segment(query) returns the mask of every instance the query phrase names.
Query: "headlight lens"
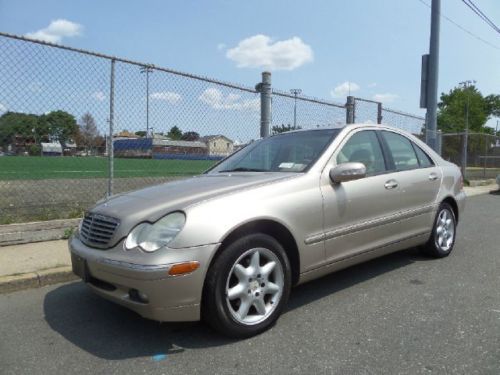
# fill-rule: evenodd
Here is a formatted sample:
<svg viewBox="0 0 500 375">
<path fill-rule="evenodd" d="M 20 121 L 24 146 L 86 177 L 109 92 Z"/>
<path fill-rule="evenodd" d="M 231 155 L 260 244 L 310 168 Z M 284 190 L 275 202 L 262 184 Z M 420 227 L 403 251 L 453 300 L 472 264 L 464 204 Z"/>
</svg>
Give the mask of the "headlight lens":
<svg viewBox="0 0 500 375">
<path fill-rule="evenodd" d="M 143 223 L 136 226 L 129 234 L 125 242 L 126 249 L 132 249 L 138 247 L 147 252 L 153 252 L 166 245 L 172 241 L 182 229 L 186 221 L 185 214 L 181 212 L 174 212 L 164 217 L 153 224 Z"/>
</svg>

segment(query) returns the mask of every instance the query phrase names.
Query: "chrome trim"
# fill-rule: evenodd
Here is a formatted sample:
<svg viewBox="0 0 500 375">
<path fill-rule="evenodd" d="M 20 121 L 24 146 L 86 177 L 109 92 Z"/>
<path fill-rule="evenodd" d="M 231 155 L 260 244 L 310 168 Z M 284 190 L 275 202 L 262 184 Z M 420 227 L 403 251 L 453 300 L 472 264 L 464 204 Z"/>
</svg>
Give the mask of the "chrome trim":
<svg viewBox="0 0 500 375">
<path fill-rule="evenodd" d="M 381 225 L 385 225 L 433 211 L 437 207 L 436 203 L 418 208 L 400 212 L 391 215 L 370 220 L 338 228 L 319 234 L 315 234 L 305 239 L 304 244 L 309 245 L 346 235 L 355 233 L 359 231 L 370 229 Z"/>
<path fill-rule="evenodd" d="M 132 270 L 142 272 L 150 272 L 167 271 L 171 268 L 172 264 L 148 265 L 138 264 L 106 258 L 98 258 L 96 261 L 99 263 L 128 270 Z"/>
<path fill-rule="evenodd" d="M 300 274 L 301 279 L 305 275 L 319 270 L 323 268 L 327 268 L 337 263 L 362 256 L 369 253 L 380 250 L 393 245 L 406 241 L 414 239 L 427 234 L 430 236 L 432 231 L 421 231 L 416 234 L 404 238 L 399 240 L 393 241 L 389 243 L 373 248 L 365 250 L 366 251 L 359 252 L 341 257 L 335 259 L 318 267 L 308 270 Z"/>
<path fill-rule="evenodd" d="M 85 214 L 85 215 L 81 222 L 79 230 L 79 237 L 82 242 L 89 246 L 97 248 L 106 248 L 109 244 L 120 224 L 120 220 L 115 218 L 90 212 Z"/>
</svg>

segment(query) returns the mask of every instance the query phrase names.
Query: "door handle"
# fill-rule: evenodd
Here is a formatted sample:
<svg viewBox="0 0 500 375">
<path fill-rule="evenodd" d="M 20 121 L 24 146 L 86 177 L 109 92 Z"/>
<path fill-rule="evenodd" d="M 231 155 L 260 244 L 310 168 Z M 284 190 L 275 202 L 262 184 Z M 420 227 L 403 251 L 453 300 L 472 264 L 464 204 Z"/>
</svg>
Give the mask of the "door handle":
<svg viewBox="0 0 500 375">
<path fill-rule="evenodd" d="M 434 181 L 438 179 L 438 175 L 435 173 L 431 173 L 428 178 L 429 178 L 430 181 Z"/>
<path fill-rule="evenodd" d="M 398 184 L 396 180 L 389 180 L 385 183 L 384 187 L 389 190 L 398 187 Z"/>
</svg>

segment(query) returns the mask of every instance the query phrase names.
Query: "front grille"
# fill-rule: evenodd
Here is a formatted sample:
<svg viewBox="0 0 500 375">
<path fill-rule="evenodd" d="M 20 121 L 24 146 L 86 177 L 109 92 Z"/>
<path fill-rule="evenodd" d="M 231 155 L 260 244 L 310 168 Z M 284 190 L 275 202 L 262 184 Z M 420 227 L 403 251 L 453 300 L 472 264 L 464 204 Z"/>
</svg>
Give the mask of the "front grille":
<svg viewBox="0 0 500 375">
<path fill-rule="evenodd" d="M 93 213 L 87 213 L 82 221 L 80 229 L 80 239 L 89 246 L 93 246 L 101 248 L 107 247 L 114 234 L 116 229 L 119 224 L 119 220 L 111 217 Z"/>
</svg>

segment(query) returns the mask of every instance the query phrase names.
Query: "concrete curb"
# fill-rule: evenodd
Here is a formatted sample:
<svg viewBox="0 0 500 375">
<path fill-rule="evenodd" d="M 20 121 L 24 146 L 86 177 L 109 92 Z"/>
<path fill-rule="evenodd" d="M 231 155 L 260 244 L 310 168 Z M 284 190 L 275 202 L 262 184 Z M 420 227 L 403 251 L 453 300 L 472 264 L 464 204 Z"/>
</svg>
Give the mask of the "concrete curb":
<svg viewBox="0 0 500 375">
<path fill-rule="evenodd" d="M 59 267 L 42 270 L 35 272 L 26 273 L 17 275 L 3 276 L 0 277 L 0 294 L 4 294 L 27 289 L 38 288 L 43 286 L 76 280 L 78 279 L 76 275 L 74 275 L 70 266 L 62 266 L 64 267 Z"/>
<path fill-rule="evenodd" d="M 63 239 L 68 235 L 67 231 L 70 231 L 77 227 L 80 219 L 64 219 L 60 220 L 54 220 L 42 222 L 19 223 L 15 224 L 8 224 L 0 225 L 0 246 L 5 246 L 28 243 L 39 242 L 52 240 Z"/>
</svg>

